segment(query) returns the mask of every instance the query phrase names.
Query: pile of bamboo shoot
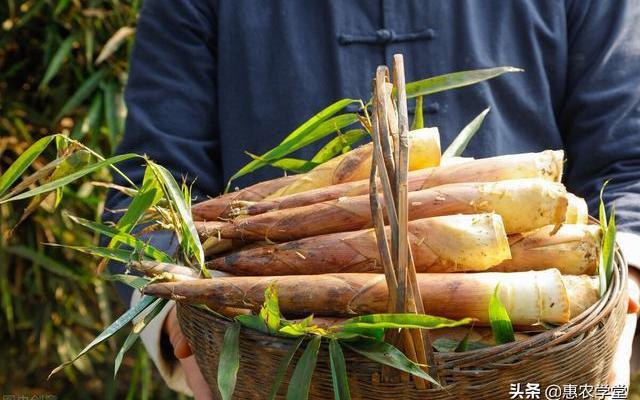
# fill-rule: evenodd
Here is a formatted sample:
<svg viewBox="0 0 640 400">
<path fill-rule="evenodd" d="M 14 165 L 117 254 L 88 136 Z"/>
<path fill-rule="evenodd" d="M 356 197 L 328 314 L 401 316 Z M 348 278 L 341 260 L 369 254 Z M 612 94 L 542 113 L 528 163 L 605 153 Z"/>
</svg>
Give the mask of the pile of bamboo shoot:
<svg viewBox="0 0 640 400">
<path fill-rule="evenodd" d="M 451 318 L 473 317 L 482 325 L 488 324 L 488 305 L 495 288 L 514 325 L 528 328 L 539 323 L 563 324 L 592 306 L 598 298 L 596 274 L 601 237 L 599 226 L 588 225 L 586 201 L 568 191 L 561 182 L 564 153 L 559 150 L 447 162 L 442 158 L 438 129 L 429 128 L 407 133 L 406 100 L 402 96 L 402 82 L 398 80 L 397 100 L 392 102 L 387 80 L 378 73 L 373 104 L 373 142 L 357 148 L 316 167 L 308 173 L 270 180 L 192 206 L 193 216 L 208 258 L 205 266 L 216 273 L 212 279 L 201 279 L 189 268 L 160 264 L 138 263 L 134 265 L 151 276 L 163 274 L 171 279 L 146 286 L 145 293 L 191 303 L 205 304 L 217 310 L 255 310 L 262 304 L 266 287 L 274 283 L 278 289 L 280 310 L 286 315 L 337 317 L 397 311 L 396 294 L 415 302 L 405 312 L 421 312 Z"/>
</svg>

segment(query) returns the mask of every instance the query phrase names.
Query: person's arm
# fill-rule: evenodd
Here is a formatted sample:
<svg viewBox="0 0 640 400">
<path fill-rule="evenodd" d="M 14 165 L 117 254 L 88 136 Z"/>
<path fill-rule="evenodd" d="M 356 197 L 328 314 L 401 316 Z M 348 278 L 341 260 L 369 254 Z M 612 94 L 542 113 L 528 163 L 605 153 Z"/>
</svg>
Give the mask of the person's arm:
<svg viewBox="0 0 640 400">
<path fill-rule="evenodd" d="M 640 23 L 640 1 L 634 0 L 617 2 L 599 1 L 567 0 L 568 63 L 564 105 L 559 114 L 558 123 L 563 132 L 568 161 L 566 183 L 570 189 L 586 198 L 592 215 L 597 215 L 599 191 L 605 180 L 611 180 L 605 191 L 605 198 L 608 205 L 615 203 L 618 228 L 618 242 L 632 267 L 640 268 L 640 168 Z M 611 376 L 611 383 L 629 385 L 629 365 L 636 322 L 636 315 L 629 315 L 617 351 Z M 638 269 L 630 268 L 629 312 L 636 314 L 638 301 Z"/>
<path fill-rule="evenodd" d="M 217 194 L 222 186 L 218 153 L 216 79 L 216 21 L 212 2 L 201 0 L 146 0 L 138 24 L 125 96 L 128 112 L 124 137 L 118 148 L 117 153 L 133 152 L 146 155 L 168 169 L 179 182 L 185 177 L 194 182 L 193 193 L 200 196 Z M 188 393 L 189 389 L 184 377 L 199 375 L 193 356 L 177 360 L 171 352 L 162 352 L 161 343 L 168 338 L 163 330 L 165 317 L 174 322 L 175 315 L 169 306 L 160 314 L 155 323 L 146 328 L 142 335 L 143 342 L 168 385 L 176 390 Z M 144 171 L 140 161 L 136 160 L 119 166 L 136 185 L 141 183 Z M 118 210 L 126 207 L 128 199 L 113 190 L 109 195 L 105 209 Z M 170 239 L 153 237 L 153 244 L 167 251 L 171 246 Z M 130 292 L 122 294 L 127 305 L 139 296 Z M 116 221 L 120 215 L 107 211 L 102 218 Z M 125 184 L 117 175 L 116 183 Z"/>
</svg>

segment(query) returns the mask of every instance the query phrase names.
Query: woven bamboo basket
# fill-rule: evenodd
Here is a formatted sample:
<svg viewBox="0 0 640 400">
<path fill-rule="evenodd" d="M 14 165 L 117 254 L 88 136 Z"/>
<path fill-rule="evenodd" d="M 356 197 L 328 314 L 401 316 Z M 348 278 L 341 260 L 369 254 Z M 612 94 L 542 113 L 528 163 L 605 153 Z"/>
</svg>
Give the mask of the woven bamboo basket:
<svg viewBox="0 0 640 400">
<path fill-rule="evenodd" d="M 604 296 L 587 310 L 566 324 L 530 337 L 526 340 L 460 353 L 435 353 L 442 387 L 418 390 L 412 382 L 380 383 L 381 366 L 345 348 L 345 356 L 352 398 L 365 400 L 402 399 L 483 399 L 509 398 L 510 384 L 539 383 L 542 391 L 550 385 L 591 385 L 606 384 L 618 340 L 623 328 L 627 306 L 626 290 L 627 280 L 627 264 L 621 253 L 616 251 L 614 273 L 611 284 Z M 292 344 L 290 339 L 270 336 L 244 328 L 240 335 L 240 365 L 234 399 L 267 399 L 271 388 L 274 376 L 280 361 Z M 228 322 L 199 307 L 178 304 L 178 317 L 182 328 L 195 354 L 198 363 L 215 396 L 219 394 L 216 380 L 219 354 Z M 334 399 L 328 350 L 324 344 L 320 350 L 309 394 L 310 399 Z M 277 398 L 284 398 L 292 367 L 304 349 L 304 344 L 299 349 L 280 388 Z"/>
</svg>

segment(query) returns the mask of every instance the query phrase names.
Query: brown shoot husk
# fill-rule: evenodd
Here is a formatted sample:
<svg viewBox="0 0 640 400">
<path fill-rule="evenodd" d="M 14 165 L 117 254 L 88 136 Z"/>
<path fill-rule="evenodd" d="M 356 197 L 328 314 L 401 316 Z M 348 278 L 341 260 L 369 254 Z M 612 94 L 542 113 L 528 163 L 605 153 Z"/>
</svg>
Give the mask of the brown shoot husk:
<svg viewBox="0 0 640 400">
<path fill-rule="evenodd" d="M 271 194 L 266 198 L 273 198 L 302 192 L 327 186 L 362 180 L 368 177 L 371 165 L 372 143 L 368 143 L 330 160 L 318 166 L 309 172 L 299 175 L 297 180 Z M 409 169 L 414 170 L 440 165 L 440 140 L 437 128 L 425 128 L 411 132 L 410 140 L 412 161 Z"/>
<path fill-rule="evenodd" d="M 554 233 L 556 226 L 548 226 L 526 233 L 514 235 L 509 238 L 512 258 L 493 268 L 492 271 L 512 272 L 516 271 L 539 270 L 550 268 L 558 268 L 563 274 L 572 275 L 592 275 L 596 273 L 599 257 L 601 230 L 598 225 L 586 225 L 564 224 Z"/>
<path fill-rule="evenodd" d="M 456 183 L 408 193 L 408 219 L 412 220 L 445 215 L 495 212 L 502 216 L 507 234 L 524 232 L 552 224 L 561 224 L 565 219 L 567 205 L 566 190 L 562 184 L 538 179 L 524 179 L 485 183 Z M 224 223 L 218 222 L 198 222 L 196 226 L 202 238 L 216 237 L 249 240 L 266 240 L 281 242 L 325 234 L 358 230 L 372 227 L 369 195 L 363 195 L 294 208 L 274 211 L 258 215 L 245 217 Z"/>
<path fill-rule="evenodd" d="M 260 201 L 270 194 L 288 184 L 293 182 L 298 178 L 292 175 L 290 176 L 285 176 L 275 179 L 262 182 L 256 184 L 240 190 L 232 192 L 194 204 L 191 208 L 192 214 L 192 218 L 196 221 L 214 221 L 220 218 L 226 218 L 231 210 L 231 204 L 235 201 Z"/>
<path fill-rule="evenodd" d="M 312 314 L 320 316 L 360 315 L 386 312 L 388 292 L 384 276 L 380 274 L 326 274 L 311 276 L 249 277 L 229 277 L 181 282 L 157 283 L 145 287 L 146 294 L 175 299 L 189 303 L 203 303 L 213 307 L 229 307 L 258 309 L 264 301 L 264 290 L 272 283 L 278 288 L 280 309 L 286 315 L 305 315 Z M 594 299 L 583 292 L 593 290 L 590 286 L 580 284 L 567 291 L 566 285 L 557 269 L 510 273 L 489 272 L 468 274 L 431 273 L 417 275 L 426 314 L 456 319 L 468 317 L 477 319 L 479 324 L 489 324 L 488 312 L 490 300 L 495 288 L 499 283 L 499 298 L 505 306 L 513 324 L 519 326 L 530 326 L 541 322 L 559 324 L 567 322 L 570 318 L 572 299 Z M 583 304 L 581 309 L 589 305 Z"/>
<path fill-rule="evenodd" d="M 554 182 L 560 182 L 562 174 L 563 162 L 563 152 L 547 150 L 539 153 L 527 153 L 501 156 L 444 165 L 413 171 L 408 174 L 408 191 L 414 191 L 452 183 L 477 182 L 492 182 L 513 179 L 539 178 Z M 369 183 L 367 179 L 358 181 L 329 186 L 291 195 L 255 202 L 241 202 L 234 209 L 234 215 L 255 215 L 274 210 L 298 207 L 346 197 L 358 196 L 369 192 Z"/>
<path fill-rule="evenodd" d="M 379 251 L 373 229 L 359 231 L 328 234 L 276 245 L 264 246 L 239 251 L 210 261 L 206 263 L 209 268 L 232 273 L 236 275 L 270 275 L 317 274 L 343 272 L 382 272 Z M 456 215 L 428 218 L 412 221 L 408 223 L 409 241 L 415 262 L 415 268 L 419 272 L 483 271 L 511 257 L 508 242 L 500 216 L 493 214 L 475 214 L 473 215 Z"/>
</svg>

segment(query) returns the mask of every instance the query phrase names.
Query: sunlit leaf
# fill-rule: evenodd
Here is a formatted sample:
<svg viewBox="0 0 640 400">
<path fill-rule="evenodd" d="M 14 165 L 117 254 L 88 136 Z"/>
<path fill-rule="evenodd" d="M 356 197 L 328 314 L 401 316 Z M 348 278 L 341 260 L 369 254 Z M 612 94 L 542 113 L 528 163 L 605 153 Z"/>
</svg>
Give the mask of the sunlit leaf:
<svg viewBox="0 0 640 400">
<path fill-rule="evenodd" d="M 411 127 L 411 130 L 415 130 L 419 129 L 424 128 L 423 105 L 423 96 L 417 96 L 416 99 L 416 106 L 415 110 L 414 117 Z"/>
<path fill-rule="evenodd" d="M 135 33 L 135 29 L 129 26 L 125 26 L 118 29 L 109 39 L 105 44 L 97 58 L 94 64 L 98 65 L 104 61 L 116 51 L 127 38 L 131 36 Z"/>
<path fill-rule="evenodd" d="M 308 144 L 325 136 L 330 133 L 349 125 L 339 126 L 339 124 L 334 123 L 329 125 L 333 128 L 323 135 L 318 134 L 318 127 L 329 118 L 336 114 L 350 104 L 358 102 L 358 100 L 348 99 L 342 99 L 332 104 L 316 114 L 289 134 L 279 145 L 261 156 L 262 159 L 270 161 L 281 158 L 304 146 L 303 141 Z M 232 181 L 254 171 L 259 168 L 265 165 L 264 161 L 253 160 L 238 171 L 230 178 L 226 188 L 227 192 Z M 314 140 L 310 142 L 312 135 Z"/>
<path fill-rule="evenodd" d="M 272 334 L 278 331 L 280 327 L 280 322 L 281 318 L 277 294 L 277 289 L 275 285 L 271 284 L 265 289 L 264 298 L 264 302 L 260 311 L 260 317 L 264 320 L 267 327 Z"/>
<path fill-rule="evenodd" d="M 54 180 L 38 187 L 20 194 L 0 200 L 0 204 L 23 199 L 46 193 L 68 184 L 76 180 L 100 169 L 122 161 L 134 158 L 139 156 L 135 154 L 122 154 L 90 165 L 59 179 Z"/>
<path fill-rule="evenodd" d="M 617 231 L 615 220 L 615 206 L 612 206 L 611 209 L 608 222 L 606 226 L 606 229 L 603 235 L 599 261 L 599 281 L 600 283 L 599 288 L 600 296 L 603 296 L 610 284 L 613 274 L 615 246 L 615 242 Z"/>
<path fill-rule="evenodd" d="M 479 129 L 486 116 L 490 110 L 490 106 L 484 110 L 467 125 L 459 133 L 449 146 L 443 153 L 442 156 L 444 158 L 461 156 L 471 139 Z"/>
<path fill-rule="evenodd" d="M 180 222 L 181 236 L 180 234 L 181 245 L 189 251 L 196 259 L 201 268 L 204 277 L 210 277 L 208 272 L 204 265 L 204 252 L 194 223 L 192 217 L 191 211 L 183 197 L 183 193 L 171 173 L 165 168 L 151 161 L 147 161 L 149 165 L 162 185 L 166 197 L 175 208 L 180 218 Z"/>
<path fill-rule="evenodd" d="M 364 138 L 368 136 L 367 132 L 362 129 L 354 129 L 344 133 L 340 133 L 319 150 L 311 160 L 312 163 L 320 164 L 325 162 L 338 155 L 350 150 L 352 145 Z"/>
<path fill-rule="evenodd" d="M 56 136 L 52 135 L 41 138 L 37 141 L 26 150 L 17 158 L 0 178 L 0 195 L 4 194 L 9 187 L 19 178 L 52 141 Z"/>
<path fill-rule="evenodd" d="M 515 72 L 522 72 L 522 69 L 508 66 L 500 67 L 484 69 L 464 71 L 451 73 L 433 77 L 413 82 L 407 83 L 406 88 L 407 97 L 410 98 L 432 94 L 448 90 L 475 84 L 486 80 L 494 78 L 506 73 Z"/>
<path fill-rule="evenodd" d="M 497 344 L 502 344 L 515 341 L 513 326 L 507 311 L 504 305 L 500 300 L 498 295 L 499 289 L 499 283 L 495 288 L 490 300 L 488 314 L 491 327 L 494 338 Z"/>
<path fill-rule="evenodd" d="M 352 318 L 345 321 L 340 325 L 344 331 L 348 331 L 354 328 L 362 330 L 371 329 L 409 328 L 426 329 L 436 329 L 446 327 L 454 327 L 464 325 L 471 323 L 474 319 L 466 318 L 459 320 L 453 320 L 445 318 L 421 314 L 414 314 L 408 313 L 406 314 L 377 314 L 365 315 Z"/>
</svg>

